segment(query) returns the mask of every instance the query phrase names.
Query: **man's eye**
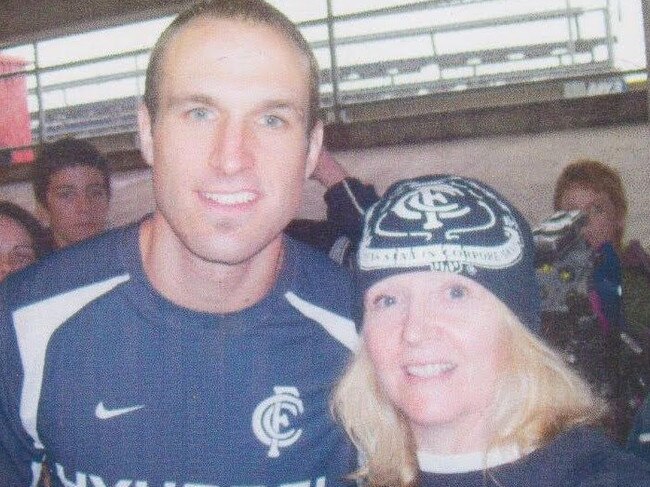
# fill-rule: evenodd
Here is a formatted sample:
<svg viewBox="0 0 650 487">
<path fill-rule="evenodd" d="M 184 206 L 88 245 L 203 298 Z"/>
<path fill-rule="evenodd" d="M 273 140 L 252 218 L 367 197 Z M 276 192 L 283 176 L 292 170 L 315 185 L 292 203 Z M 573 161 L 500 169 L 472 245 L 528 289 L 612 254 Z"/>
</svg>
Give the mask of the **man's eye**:
<svg viewBox="0 0 650 487">
<path fill-rule="evenodd" d="M 32 251 L 20 250 L 22 251 L 14 251 L 10 252 L 9 257 L 9 261 L 12 268 L 16 269 L 24 267 L 30 264 L 36 260 L 36 254 Z"/>
<path fill-rule="evenodd" d="M 13 263 L 20 266 L 27 265 L 34 261 L 33 257 L 29 255 L 16 255 L 18 256 L 14 256 Z"/>
<path fill-rule="evenodd" d="M 54 193 L 55 197 L 59 199 L 66 199 L 70 198 L 74 195 L 74 191 L 66 190 L 59 190 Z"/>
<path fill-rule="evenodd" d="M 102 200 L 107 198 L 108 194 L 106 189 L 102 187 L 93 187 L 89 189 L 88 193 L 87 193 L 90 198 L 98 200 Z"/>
<path fill-rule="evenodd" d="M 211 120 L 213 117 L 212 111 L 206 108 L 202 107 L 197 107 L 189 110 L 188 114 L 191 119 L 199 121 L 207 120 Z"/>
<path fill-rule="evenodd" d="M 593 205 L 590 209 L 590 213 L 597 215 L 601 214 L 605 211 L 603 206 L 601 205 Z"/>
<path fill-rule="evenodd" d="M 275 128 L 283 126 L 285 124 L 285 120 L 275 115 L 264 115 L 262 118 L 262 123 L 266 126 L 271 128 Z"/>
<path fill-rule="evenodd" d="M 455 285 L 448 288 L 447 292 L 448 296 L 452 299 L 461 299 L 467 296 L 467 288 L 463 286 L 459 285 Z"/>
</svg>

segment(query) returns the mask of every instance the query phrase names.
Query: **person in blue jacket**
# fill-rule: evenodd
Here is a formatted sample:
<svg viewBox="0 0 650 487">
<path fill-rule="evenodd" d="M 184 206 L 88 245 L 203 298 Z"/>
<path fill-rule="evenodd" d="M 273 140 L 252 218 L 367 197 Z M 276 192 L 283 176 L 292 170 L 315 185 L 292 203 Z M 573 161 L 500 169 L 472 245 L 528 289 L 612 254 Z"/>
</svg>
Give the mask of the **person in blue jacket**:
<svg viewBox="0 0 650 487">
<path fill-rule="evenodd" d="M 38 155 L 33 164 L 33 182 L 34 196 L 42 208 L 47 219 L 52 248 L 60 249 L 100 234 L 107 229 L 111 191 L 111 173 L 109 160 L 100 153 L 98 149 L 86 140 L 69 137 L 65 137 L 54 142 L 43 144 L 38 151 Z"/>
<path fill-rule="evenodd" d="M 351 269 L 354 263 L 354 258 L 361 235 L 365 211 L 379 198 L 373 185 L 361 182 L 358 178 L 352 177 L 327 149 L 323 148 L 311 178 L 321 184 L 326 190 L 324 194 L 324 200 L 326 204 L 326 218 L 322 220 L 299 218 L 290 222 L 286 229 L 287 234 L 324 252 L 333 260 L 346 268 Z"/>
<path fill-rule="evenodd" d="M 321 148 L 323 125 L 318 118 L 318 66 L 303 36 L 285 16 L 261 0 L 202 1 L 177 17 L 164 32 L 151 53 L 139 123 L 142 156 L 152 168 L 156 210 L 140 222 L 66 248 L 1 282 L 0 294 L 0 487 L 34 486 L 46 470 L 52 486 L 239 486 L 342 486 L 357 457 L 343 430 L 334 423 L 327 408 L 331 390 L 358 338 L 350 314 L 350 280 L 346 272 L 321 253 L 282 234 L 285 227 L 298 211 L 304 182 L 312 172 Z"/>
<path fill-rule="evenodd" d="M 535 273 L 534 246 L 531 231 L 522 214 L 492 188 L 476 180 L 440 174 L 396 182 L 366 214 L 355 274 L 355 315 L 363 336 L 354 358 L 334 393 L 332 408 L 360 452 L 365 463 L 351 475 L 371 486 L 512 487 L 533 485 L 537 487 L 650 485 L 650 465 L 618 447 L 598 427 L 607 407 L 572 369 L 540 337 L 540 295 Z"/>
</svg>

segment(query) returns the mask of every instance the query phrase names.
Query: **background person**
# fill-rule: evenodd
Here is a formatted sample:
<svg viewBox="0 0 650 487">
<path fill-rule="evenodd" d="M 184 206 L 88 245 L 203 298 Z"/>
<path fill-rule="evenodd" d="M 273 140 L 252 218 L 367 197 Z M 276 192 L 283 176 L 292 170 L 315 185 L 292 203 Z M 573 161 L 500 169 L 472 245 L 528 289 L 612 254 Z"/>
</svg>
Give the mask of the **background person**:
<svg viewBox="0 0 650 487">
<path fill-rule="evenodd" d="M 359 179 L 350 176 L 327 149 L 323 148 L 320 154 L 315 168 L 311 178 L 317 181 L 326 188 L 324 199 L 327 207 L 326 220 L 295 219 L 290 222 L 286 229 L 286 233 L 296 239 L 304 242 L 328 254 L 336 263 L 350 269 L 353 265 L 354 257 L 361 235 L 361 231 L 365 210 L 379 198 L 373 185 L 363 184 Z"/>
<path fill-rule="evenodd" d="M 46 213 L 54 246 L 61 248 L 97 235 L 106 230 L 111 192 L 110 183 L 110 172 L 108 160 L 88 141 L 70 138 L 65 138 L 52 143 L 44 144 L 34 163 L 34 176 L 33 185 L 36 198 Z"/>
<path fill-rule="evenodd" d="M 624 242 L 628 204 L 622 180 L 618 172 L 601 161 L 582 159 L 568 164 L 561 173 L 555 185 L 553 201 L 555 210 L 580 210 L 588 217 L 582 233 L 592 252 L 593 274 L 590 285 L 590 308 L 600 324 L 589 337 L 589 342 L 579 345 L 582 352 L 577 362 L 579 368 L 595 369 L 600 368 L 605 370 L 603 382 L 612 384 L 605 396 L 615 403 L 614 433 L 618 439 L 625 441 L 632 418 L 649 390 L 640 386 L 647 383 L 650 377 L 650 258 L 637 241 Z M 625 341 L 620 341 L 621 331 L 632 337 L 642 349 L 642 353 L 631 352 Z M 573 322 L 582 321 L 579 316 L 574 316 Z"/>
<path fill-rule="evenodd" d="M 567 486 L 644 485 L 650 481 L 650 465 L 619 449 L 594 427 L 605 410 L 586 384 L 539 338 L 540 304 L 531 231 L 520 213 L 494 190 L 477 181 L 453 176 L 431 176 L 402 181 L 393 185 L 367 213 L 355 277 L 359 313 L 363 323 L 361 348 L 335 392 L 333 409 L 367 461 L 359 476 L 373 486 Z"/>
<path fill-rule="evenodd" d="M 138 113 L 143 158 L 152 168 L 155 211 L 140 222 L 66 248 L 0 286 L 0 485 L 30 485 L 45 461 L 56 485 L 96 485 L 343 486 L 343 477 L 356 463 L 354 448 L 329 414 L 328 403 L 332 386 L 344 366 L 356 334 L 350 315 L 350 277 L 325 255 L 282 234 L 285 227 L 298 212 L 304 184 L 311 173 L 321 150 L 323 126 L 318 117 L 318 64 L 298 29 L 282 14 L 261 0 L 202 1 L 175 18 L 153 48 L 145 84 L 145 104 Z"/>
<path fill-rule="evenodd" d="M 584 228 L 583 235 L 595 254 L 594 258 L 616 259 L 622 267 L 621 282 L 623 293 L 622 298 L 625 327 L 637 336 L 647 333 L 650 322 L 650 258 L 635 239 L 625 244 L 624 239 L 628 204 L 621 178 L 617 171 L 600 161 L 588 160 L 578 160 L 568 165 L 563 171 L 556 182 L 553 201 L 555 210 L 582 210 L 587 216 L 587 223 Z M 639 293 L 649 299 L 639 299 Z"/>
<path fill-rule="evenodd" d="M 0 201 L 0 282 L 9 274 L 19 270 L 29 265 L 50 252 L 49 241 L 47 233 L 39 221 L 26 210 L 15 204 L 8 201 Z"/>
</svg>

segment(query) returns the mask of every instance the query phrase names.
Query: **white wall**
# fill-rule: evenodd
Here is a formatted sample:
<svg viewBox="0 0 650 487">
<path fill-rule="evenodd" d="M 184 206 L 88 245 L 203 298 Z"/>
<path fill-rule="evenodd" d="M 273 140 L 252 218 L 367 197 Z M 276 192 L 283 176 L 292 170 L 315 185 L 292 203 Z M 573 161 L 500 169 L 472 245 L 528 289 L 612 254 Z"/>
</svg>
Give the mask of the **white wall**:
<svg viewBox="0 0 650 487">
<path fill-rule="evenodd" d="M 650 247 L 650 171 L 649 125 L 632 125 L 615 127 L 576 130 L 528 135 L 490 137 L 348 151 L 334 154 L 350 173 L 376 185 L 381 192 L 396 179 L 431 173 L 445 172 L 475 177 L 491 184 L 517 205 L 533 225 L 551 214 L 552 185 L 566 163 L 577 158 L 589 158 L 601 160 L 617 168 L 623 177 L 630 204 L 627 236 L 640 239 L 645 247 Z M 149 170 L 118 174 L 114 177 L 111 221 L 114 226 L 139 218 L 152 209 L 152 194 Z M 302 216 L 314 218 L 324 217 L 323 189 L 311 180 L 307 185 Z M 1 187 L 2 196 L 33 210 L 35 206 L 29 184 L 22 183 Z"/>
</svg>

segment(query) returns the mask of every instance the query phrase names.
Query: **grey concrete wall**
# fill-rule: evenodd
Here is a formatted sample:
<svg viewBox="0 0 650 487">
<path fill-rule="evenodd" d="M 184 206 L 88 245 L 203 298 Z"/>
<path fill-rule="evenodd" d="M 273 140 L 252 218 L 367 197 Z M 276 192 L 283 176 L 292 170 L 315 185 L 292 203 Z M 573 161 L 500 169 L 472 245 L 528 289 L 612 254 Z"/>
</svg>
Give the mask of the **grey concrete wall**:
<svg viewBox="0 0 650 487">
<path fill-rule="evenodd" d="M 533 225 L 551 214 L 551 202 L 554 181 L 567 163 L 577 158 L 594 158 L 610 164 L 620 171 L 627 189 L 630 206 L 627 237 L 639 238 L 646 247 L 650 247 L 650 170 L 649 125 L 630 125 L 624 126 L 573 130 L 527 135 L 488 137 L 348 151 L 334 154 L 350 173 L 376 185 L 381 192 L 396 179 L 431 173 L 446 172 L 478 178 L 494 186 L 517 205 Z M 149 170 L 117 174 L 113 181 L 114 196 L 111 211 L 111 223 L 116 226 L 132 221 L 149 212 L 153 205 Z M 323 189 L 313 181 L 308 181 L 301 216 L 312 218 L 324 217 Z M 36 210 L 29 184 L 22 183 L 0 187 L 1 197 L 13 200 L 32 210 Z"/>
<path fill-rule="evenodd" d="M 337 157 L 351 173 L 376 184 L 382 191 L 392 182 L 400 178 L 440 172 L 451 173 L 478 178 L 492 185 L 517 205 L 533 225 L 551 214 L 554 182 L 567 163 L 578 158 L 598 159 L 618 169 L 622 175 L 630 204 L 627 237 L 641 239 L 645 246 L 650 246 L 650 143 L 648 125 L 631 125 L 605 128 L 593 128 L 527 135 L 489 137 L 370 149 L 337 153 Z M 305 215 L 322 215 L 321 191 L 316 184 L 310 183 L 305 199 Z"/>
</svg>

